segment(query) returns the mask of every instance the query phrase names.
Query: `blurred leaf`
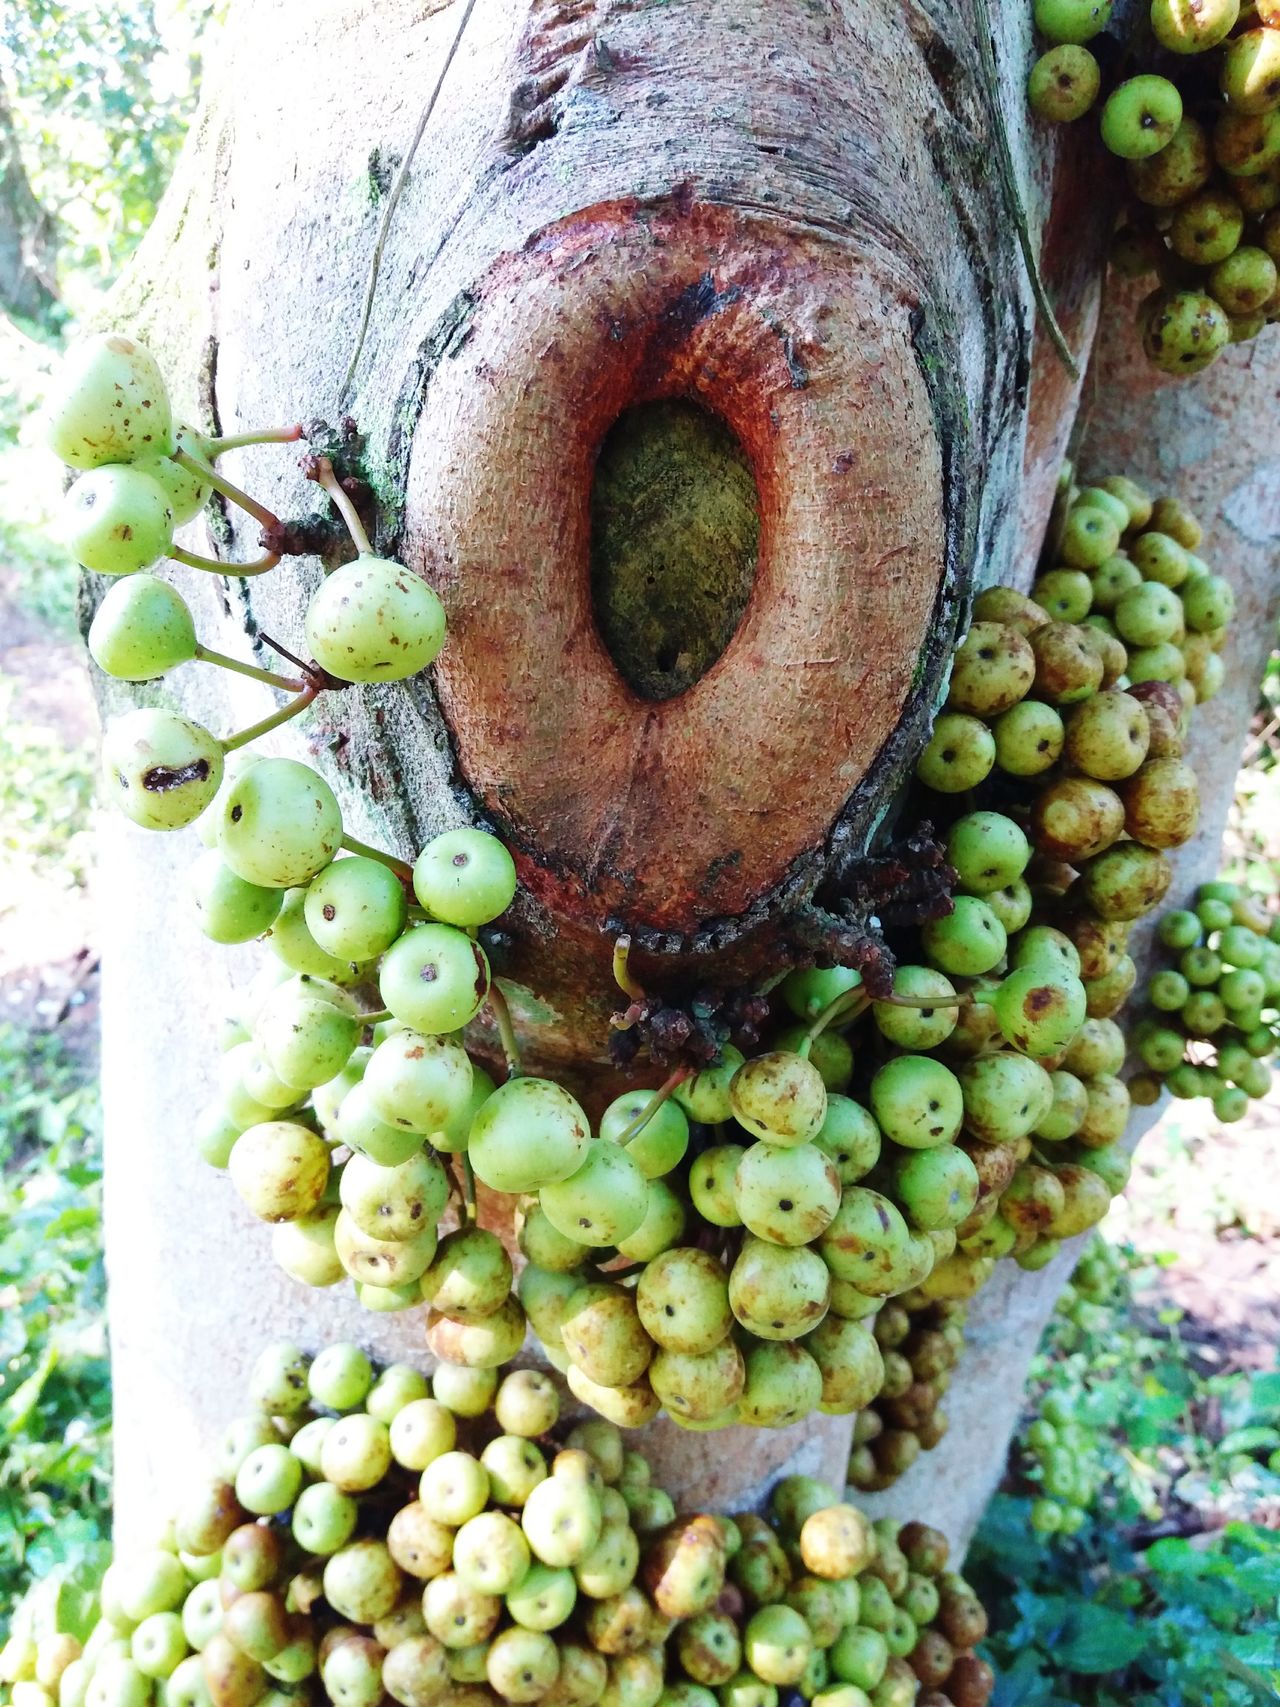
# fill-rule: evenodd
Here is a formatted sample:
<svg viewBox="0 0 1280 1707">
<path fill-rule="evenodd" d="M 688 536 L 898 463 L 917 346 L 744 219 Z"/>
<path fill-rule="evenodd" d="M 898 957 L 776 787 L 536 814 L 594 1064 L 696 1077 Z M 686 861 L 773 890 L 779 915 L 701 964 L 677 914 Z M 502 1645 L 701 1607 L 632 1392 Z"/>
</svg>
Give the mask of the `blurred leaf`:
<svg viewBox="0 0 1280 1707">
<path fill-rule="evenodd" d="M 1251 1454 L 1274 1449 L 1280 1445 L 1280 1429 L 1269 1426 L 1254 1425 L 1236 1429 L 1223 1437 L 1219 1444 L 1220 1449 L 1224 1454 L 1246 1453 Z"/>
<path fill-rule="evenodd" d="M 104 1285 L 101 1248 L 100 1147 L 92 1068 L 70 1057 L 57 1035 L 0 1024 L 0 1282 L 9 1301 L 0 1316 L 0 1423 L 6 1448 L 0 1456 L 0 1627 L 10 1622 L 19 1597 L 31 1581 L 43 1586 L 34 1610 L 77 1626 L 89 1618 L 109 1539 L 110 1380 L 103 1329 Z"/>
<path fill-rule="evenodd" d="M 1079 1603 L 1069 1606 L 1053 1650 L 1060 1666 L 1075 1672 L 1086 1675 L 1119 1671 L 1137 1659 L 1147 1646 L 1147 1635 L 1131 1619 L 1106 1607 Z"/>
<path fill-rule="evenodd" d="M 1041 1474 L 1023 1437 L 1012 1453 L 1012 1487 L 994 1497 L 971 1547 L 966 1568 L 992 1614 L 986 1650 L 998 1673 L 996 1707 L 1188 1707 L 1255 1707 L 1259 1677 L 1280 1703 L 1277 1610 L 1280 1599 L 1280 1534 L 1239 1520 L 1220 1527 L 1223 1511 L 1245 1511 L 1275 1497 L 1280 1479 L 1242 1448 L 1269 1451 L 1280 1379 L 1237 1371 L 1205 1376 L 1184 1318 L 1171 1333 L 1150 1308 L 1149 1261 L 1093 1242 L 1037 1355 L 1025 1424 L 1053 1393 L 1059 1438 L 1076 1465 L 1079 1532 L 1040 1537 L 1030 1528 L 1026 1486 Z M 1161 1538 L 1136 1554 L 1132 1538 L 1135 1527 L 1174 1511 L 1193 1520 L 1203 1510 L 1204 1535 Z M 1147 1307 L 1139 1317 L 1135 1294 Z"/>
</svg>

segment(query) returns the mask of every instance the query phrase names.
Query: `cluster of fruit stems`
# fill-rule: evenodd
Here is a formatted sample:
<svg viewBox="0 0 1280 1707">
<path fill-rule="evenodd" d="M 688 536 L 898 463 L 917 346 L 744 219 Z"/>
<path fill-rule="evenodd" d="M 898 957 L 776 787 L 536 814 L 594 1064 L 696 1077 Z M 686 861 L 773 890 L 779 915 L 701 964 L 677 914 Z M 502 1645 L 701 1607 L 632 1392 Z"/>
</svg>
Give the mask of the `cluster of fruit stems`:
<svg viewBox="0 0 1280 1707">
<path fill-rule="evenodd" d="M 281 522 L 270 510 L 224 476 L 213 465 L 213 459 L 226 452 L 261 444 L 297 442 L 304 436 L 302 426 L 295 424 L 281 429 L 269 429 L 222 437 L 206 442 L 209 455 L 203 458 L 180 446 L 170 453 L 171 459 L 245 512 L 267 530 L 278 530 Z M 231 569 L 239 577 L 256 577 L 276 567 L 281 559 L 279 552 L 267 551 L 259 558 L 246 563 L 232 565 L 173 545 L 166 554 L 185 566 L 225 576 Z M 271 675 L 214 654 L 207 659 L 245 674 L 256 675 L 258 679 L 275 680 Z M 328 491 L 337 485 L 328 464 L 328 479 L 317 476 Z M 343 502 L 350 502 L 342 492 Z"/>
<path fill-rule="evenodd" d="M 288 676 L 197 644 L 194 658 L 294 696 L 276 712 L 220 741 L 224 753 L 235 752 L 270 733 L 306 711 L 322 691 L 345 687 L 290 652 L 267 635 L 263 641 L 300 671 L 299 677 Z M 219 472 L 211 463 L 179 447 L 170 458 L 244 511 L 269 534 L 280 532 L 280 518 Z M 357 510 L 327 457 L 316 457 L 309 466 L 309 475 L 327 492 L 343 520 L 359 553 L 371 556 L 373 548 Z M 220 575 L 258 576 L 276 567 L 281 560 L 279 552 L 269 552 L 251 563 L 233 564 L 195 554 L 174 544 L 166 554 L 185 566 Z M 224 437 L 210 442 L 210 456 L 253 445 L 297 442 L 304 434 L 298 425 Z M 407 881 L 412 871 L 405 862 L 344 834 L 342 845 L 347 851 L 380 860 Z"/>
<path fill-rule="evenodd" d="M 197 645 L 196 658 L 294 695 L 281 709 L 222 740 L 223 752 L 234 752 L 269 734 L 308 709 L 322 691 L 352 685 L 333 681 L 266 635 L 264 641 L 300 670 L 300 678 L 290 677 Z M 181 449 L 172 456 L 271 532 L 280 530 L 280 519 L 204 461 Z M 373 549 L 356 507 L 340 482 L 328 458 L 313 458 L 309 473 L 332 499 L 359 553 L 371 554 Z M 807 1059 L 813 1043 L 828 1027 L 843 1029 L 855 1023 L 870 1006 L 870 997 L 861 988 L 840 995 L 811 1022 L 797 1052 Z M 496 980 L 491 983 L 486 1004 L 497 1033 L 509 1078 L 523 1073 L 521 1050 L 508 1003 Z M 696 1070 L 682 1065 L 669 1074 L 617 1140 L 623 1147 L 638 1135 L 671 1094 Z M 624 934 L 615 939 L 612 971 L 619 989 L 632 1005 L 643 1001 L 646 993 L 629 970 L 630 937 Z M 270 552 L 255 564 L 233 566 L 174 548 L 169 555 L 190 567 L 239 575 L 264 573 L 281 560 Z M 303 435 L 300 426 L 230 436 L 211 442 L 211 455 L 254 444 L 294 442 Z M 347 852 L 378 860 L 409 886 L 413 868 L 403 859 L 343 832 L 341 845 Z M 465 1150 L 460 1157 L 461 1180 L 449 1177 L 461 1221 L 476 1220 L 475 1178 Z M 951 998 L 912 997 L 889 993 L 878 999 L 886 1005 L 908 1008 L 969 1005 L 984 996 L 966 992 Z M 368 1027 L 392 1017 L 383 1009 L 357 1016 Z M 786 976 L 786 968 L 762 982 L 761 995 Z M 410 904 L 407 918 L 423 920 L 429 916 L 423 908 Z M 612 1279 L 624 1281 L 631 1268 L 609 1270 Z M 625 1012 L 613 1020 L 620 1029 L 630 1023 Z"/>
<path fill-rule="evenodd" d="M 280 709 L 219 741 L 224 753 L 236 752 L 271 733 L 306 711 L 322 692 L 345 688 L 353 684 L 336 681 L 265 634 L 263 641 L 301 672 L 296 678 L 232 657 L 197 642 L 195 659 L 293 695 Z M 277 516 L 205 461 L 180 447 L 171 458 L 243 510 L 269 532 L 278 532 L 282 524 Z M 360 554 L 371 555 L 373 548 L 357 510 L 327 457 L 316 457 L 309 463 L 308 474 L 328 493 Z M 167 555 L 186 566 L 221 575 L 256 576 L 278 566 L 280 554 L 272 552 L 249 564 L 230 564 L 195 554 L 174 545 Z M 508 1004 L 495 982 L 490 989 L 488 1003 L 510 1072 L 520 1072 L 520 1055 Z M 304 436 L 301 426 L 294 426 L 227 436 L 209 441 L 210 456 L 253 445 L 296 442 Z M 381 862 L 409 886 L 413 868 L 405 861 L 344 831 L 340 844 L 345 851 Z M 474 1219 L 474 1180 L 464 1155 L 464 1212 Z M 360 1015 L 363 1024 L 372 1025 L 392 1017 L 387 1009 Z M 408 919 L 425 920 L 428 916 L 424 908 L 409 904 Z"/>
<path fill-rule="evenodd" d="M 262 640 L 300 672 L 296 677 L 230 656 L 196 641 L 192 658 L 292 696 L 277 711 L 217 741 L 224 754 L 236 752 L 263 738 L 305 712 L 323 692 L 351 686 L 303 660 L 265 633 Z M 256 430 L 202 441 L 206 456 L 200 456 L 180 444 L 169 454 L 170 459 L 256 521 L 269 539 L 282 532 L 281 518 L 214 467 L 212 460 L 226 452 L 255 445 L 296 443 L 305 436 L 301 425 Z M 308 458 L 304 471 L 329 495 L 361 557 L 374 551 L 357 509 L 326 456 Z M 230 563 L 202 556 L 171 543 L 166 555 L 190 568 L 221 575 L 258 576 L 276 567 L 282 559 L 274 550 L 249 563 Z M 511 1076 L 521 1072 L 520 1052 L 509 1008 L 496 982 L 490 985 L 487 1003 Z M 410 888 L 413 868 L 405 861 L 344 831 L 339 844 L 346 852 L 379 861 Z M 476 1218 L 474 1176 L 465 1152 L 461 1159 L 461 1185 L 450 1177 L 451 1189 L 458 1189 L 460 1217 L 469 1221 Z M 366 1027 L 391 1018 L 388 1009 L 358 1015 Z M 411 901 L 405 912 L 409 921 L 427 920 L 429 914 Z M 634 1126 L 639 1132 L 649 1111 Z"/>
</svg>

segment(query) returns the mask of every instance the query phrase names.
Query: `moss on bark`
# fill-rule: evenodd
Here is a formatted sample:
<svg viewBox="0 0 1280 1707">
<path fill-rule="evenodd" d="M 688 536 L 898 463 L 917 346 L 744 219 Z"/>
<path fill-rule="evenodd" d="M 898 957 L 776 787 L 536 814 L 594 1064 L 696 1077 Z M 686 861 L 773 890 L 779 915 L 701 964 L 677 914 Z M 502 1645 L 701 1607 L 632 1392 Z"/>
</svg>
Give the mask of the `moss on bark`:
<svg viewBox="0 0 1280 1707">
<path fill-rule="evenodd" d="M 591 571 L 593 600 L 602 638 L 627 682 L 643 698 L 662 701 L 684 691 L 701 677 L 726 649 L 745 611 L 755 574 L 760 526 L 756 482 L 743 448 L 727 424 L 692 402 L 676 399 L 643 404 L 624 412 L 602 445 L 591 495 Z"/>
</svg>

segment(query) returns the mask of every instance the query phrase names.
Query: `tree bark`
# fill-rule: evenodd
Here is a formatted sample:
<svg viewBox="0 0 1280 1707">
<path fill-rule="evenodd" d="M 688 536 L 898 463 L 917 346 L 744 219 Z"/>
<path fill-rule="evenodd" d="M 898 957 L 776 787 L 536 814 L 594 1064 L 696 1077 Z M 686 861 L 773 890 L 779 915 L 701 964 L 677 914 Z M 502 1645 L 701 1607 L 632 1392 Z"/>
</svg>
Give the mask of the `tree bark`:
<svg viewBox="0 0 1280 1707">
<path fill-rule="evenodd" d="M 57 239 L 56 220 L 39 203 L 26 172 L 6 90 L 0 80 L 0 308 L 14 318 L 41 324 L 58 302 L 56 266 Z"/>
<path fill-rule="evenodd" d="M 996 79 L 984 73 L 976 7 L 878 1 L 480 0 L 392 224 L 351 403 L 339 403 L 383 196 L 455 28 L 460 4 L 259 1 L 232 14 L 225 61 L 160 217 L 114 307 L 160 351 L 199 424 L 228 432 L 349 408 L 363 436 L 380 545 L 423 571 L 445 598 L 451 635 L 435 671 L 407 685 L 327 696 L 304 733 L 309 753 L 337 786 L 351 832 L 409 855 L 434 831 L 478 818 L 514 844 L 523 881 L 503 972 L 527 1053 L 600 1100 L 608 1032 L 611 937 L 627 928 L 641 981 L 659 988 L 757 978 L 778 963 L 792 931 L 828 929 L 842 879 L 882 825 L 938 700 L 945 657 L 975 586 L 1030 573 L 1080 391 L 1034 322 L 1009 188 L 992 166 L 1003 121 L 1033 242 L 1073 348 L 1091 343 L 1109 210 L 1090 182 L 1091 141 L 1031 131 L 1021 94 L 1031 29 L 1023 8 L 997 7 Z M 345 1296 L 305 1294 L 272 1268 L 265 1234 L 186 1150 L 185 1126 L 214 1081 L 214 1026 L 252 957 L 203 944 L 177 898 L 189 847 L 113 826 L 107 847 L 105 1044 L 112 1325 L 118 1395 L 117 1508 L 124 1527 L 225 1414 L 262 1339 L 358 1337 L 385 1354 L 422 1356 L 422 1322 L 365 1316 Z M 673 1493 L 735 1505 L 758 1497 L 784 1464 L 841 1477 L 850 1425 L 820 1417 L 784 1435 L 647 1433 Z M 296 640 L 317 569 L 305 560 L 259 582 L 205 580 L 197 613 L 208 645 Z M 704 628 L 655 617 L 642 590 L 654 564 L 609 517 L 657 514 Z M 220 730 L 260 715 L 260 690 L 190 669 L 173 684 L 184 702 Z M 280 452 L 251 451 L 228 465 L 284 516 L 313 510 L 316 495 Z M 211 543 L 233 558 L 256 554 L 252 532 L 215 513 Z M 1020 1387 L 1034 1326 L 1010 1345 L 1001 1383 Z M 1004 1440 L 990 1437 L 968 1485 L 985 1487 Z M 607 437 L 608 485 L 594 476 Z"/>
<path fill-rule="evenodd" d="M 1019 479 L 1031 412 L 1032 316 L 1009 203 L 990 167 L 997 114 L 1019 127 L 1023 21 L 1006 19 L 1005 83 L 985 79 L 969 10 L 916 5 L 587 4 L 479 3 L 392 227 L 351 408 L 366 438 L 382 543 L 425 571 L 447 600 L 451 639 L 431 680 L 330 705 L 336 771 L 371 828 L 410 849 L 443 825 L 482 814 L 516 845 L 523 879 L 508 967 L 534 1058 L 580 1072 L 603 1062 L 611 1008 L 610 936 L 629 929 L 645 985 L 739 980 L 777 961 L 788 918 L 831 893 L 880 822 L 930 713 L 971 574 L 991 578 L 1022 553 L 1073 394 L 1047 357 L 1031 455 L 1042 478 L 1025 521 Z M 225 431 L 285 413 L 335 413 L 387 173 L 456 24 L 456 8 L 333 6 L 301 41 L 297 5 L 275 0 L 233 28 L 227 95 L 214 102 L 123 302 L 185 351 L 188 386 Z M 699 403 L 732 430 L 755 477 L 759 555 L 741 623 L 711 668 L 684 694 L 645 700 L 623 681 L 591 617 L 588 535 L 595 453 L 619 412 L 671 396 Z M 1047 256 L 1085 342 L 1102 224 L 1096 202 Z M 253 588 L 251 624 L 296 635 L 312 569 Z M 1050 160 L 1017 134 L 1031 221 L 1038 227 Z M 285 511 L 311 507 L 311 495 L 275 465 L 256 478 Z M 682 478 L 690 457 L 668 446 L 668 484 Z M 685 570 L 691 587 L 715 570 L 701 553 Z"/>
</svg>

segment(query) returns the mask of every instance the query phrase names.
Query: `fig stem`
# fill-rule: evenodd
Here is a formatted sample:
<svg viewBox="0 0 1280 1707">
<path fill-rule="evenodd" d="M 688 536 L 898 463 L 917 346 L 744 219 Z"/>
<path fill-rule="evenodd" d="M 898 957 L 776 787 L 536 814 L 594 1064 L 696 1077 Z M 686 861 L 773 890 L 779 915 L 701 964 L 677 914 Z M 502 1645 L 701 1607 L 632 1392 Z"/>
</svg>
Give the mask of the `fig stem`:
<svg viewBox="0 0 1280 1707">
<path fill-rule="evenodd" d="M 304 681 L 284 676 L 259 666 L 233 658 L 197 643 L 194 657 L 196 661 L 204 662 L 266 684 L 282 691 L 301 693 L 307 685 Z"/>
<path fill-rule="evenodd" d="M 335 506 L 339 511 L 351 537 L 361 555 L 373 555 L 373 548 L 356 508 L 337 477 L 330 460 L 324 457 L 316 458 L 314 478 L 328 494 Z"/>
<path fill-rule="evenodd" d="M 230 577 L 251 577 L 266 573 L 275 567 L 280 561 L 279 553 L 267 553 L 260 558 L 247 563 L 226 562 L 191 552 L 180 546 L 172 545 L 166 555 L 188 567 Z"/>
<path fill-rule="evenodd" d="M 633 1002 L 644 1002 L 646 995 L 645 989 L 634 979 L 629 970 L 629 957 L 631 946 L 631 938 L 629 934 L 622 934 L 615 941 L 612 960 L 612 971 L 614 979 L 621 991 Z"/>
<path fill-rule="evenodd" d="M 509 1080 L 521 1076 L 523 1072 L 519 1047 L 509 1006 L 496 980 L 490 984 L 488 1001 L 500 1039 L 507 1067 Z"/>
<path fill-rule="evenodd" d="M 230 753 L 250 744 L 305 711 L 313 702 L 319 690 L 314 684 L 307 684 L 299 693 L 276 712 L 228 738 L 222 743 L 224 752 Z"/>
<path fill-rule="evenodd" d="M 664 1082 L 629 1125 L 619 1134 L 616 1142 L 624 1148 L 644 1127 L 680 1084 L 693 1075 L 692 1067 L 685 1066 L 676 1069 Z"/>
<path fill-rule="evenodd" d="M 281 526 L 279 518 L 270 510 L 226 478 L 209 462 L 183 449 L 173 451 L 171 459 L 219 492 L 224 497 L 244 510 L 265 528 L 274 530 Z"/>
<path fill-rule="evenodd" d="M 348 852 L 373 859 L 385 865 L 406 883 L 412 881 L 412 867 L 405 861 L 365 843 L 350 835 L 344 833 L 340 845 Z"/>
<path fill-rule="evenodd" d="M 304 436 L 301 424 L 296 423 L 291 426 L 206 439 L 202 441 L 210 458 L 215 458 L 222 454 L 236 449 L 259 445 L 296 442 Z"/>
<path fill-rule="evenodd" d="M 806 1032 L 796 1050 L 803 1058 L 808 1059 L 812 1044 L 821 1033 L 837 1020 L 852 1020 L 860 1017 L 870 1003 L 864 987 L 859 985 L 835 997 L 817 1016 Z"/>
</svg>

